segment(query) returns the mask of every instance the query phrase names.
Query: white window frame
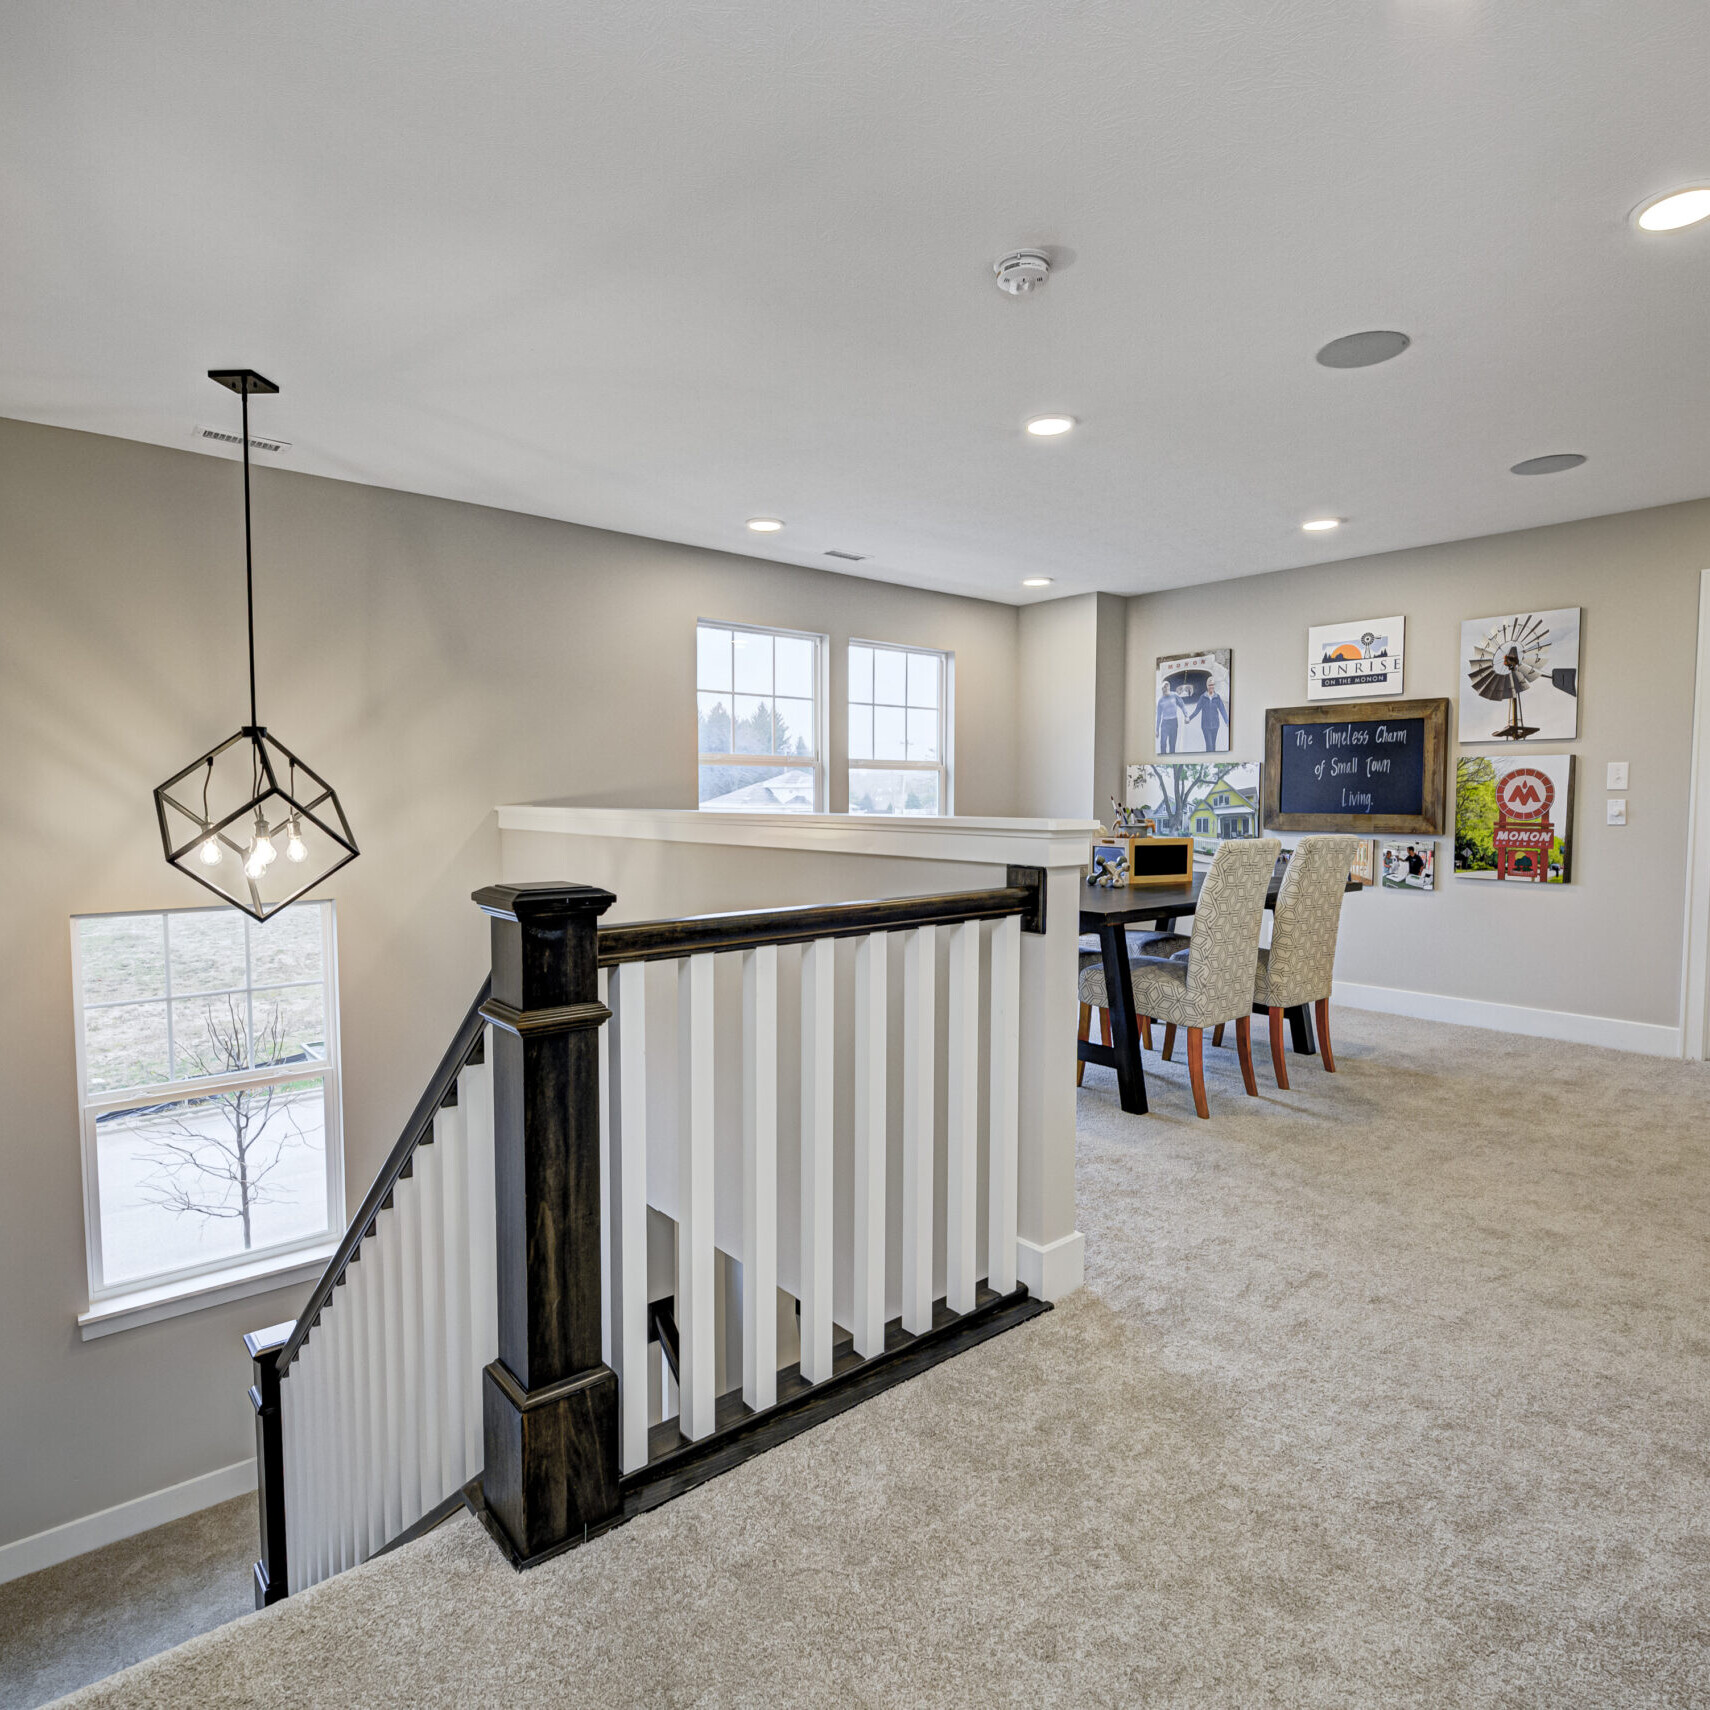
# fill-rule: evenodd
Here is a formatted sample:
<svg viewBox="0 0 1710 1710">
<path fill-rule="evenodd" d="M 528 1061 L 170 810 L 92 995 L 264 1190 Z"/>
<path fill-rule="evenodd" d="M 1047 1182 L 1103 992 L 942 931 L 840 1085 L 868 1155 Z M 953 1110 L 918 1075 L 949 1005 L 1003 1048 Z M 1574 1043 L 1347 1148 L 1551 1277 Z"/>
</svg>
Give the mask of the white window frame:
<svg viewBox="0 0 1710 1710">
<path fill-rule="evenodd" d="M 340 1032 L 337 1002 L 336 907 L 329 898 L 304 903 L 321 911 L 322 971 L 326 1058 L 89 1094 L 84 1016 L 91 1010 L 150 999 L 84 1001 L 80 921 L 101 918 L 158 918 L 173 916 L 221 912 L 218 908 L 118 910 L 72 916 L 70 924 L 75 1048 L 80 1125 L 89 1310 L 78 1317 L 85 1339 L 286 1284 L 302 1269 L 314 1275 L 342 1237 L 345 1221 Z M 103 1274 L 97 1138 L 97 1118 L 114 1112 L 248 1088 L 263 1088 L 311 1078 L 323 1081 L 326 1214 L 323 1230 L 273 1246 L 214 1257 L 196 1264 L 107 1286 Z M 166 956 L 162 991 L 168 1026 L 168 1067 L 173 1067 L 171 959 Z M 245 994 L 258 989 L 246 981 Z"/>
<path fill-rule="evenodd" d="M 939 662 L 940 672 L 938 716 L 939 720 L 938 762 L 879 759 L 855 755 L 851 739 L 845 767 L 845 783 L 847 787 L 849 773 L 856 769 L 871 770 L 937 772 L 939 779 L 939 817 L 948 817 L 954 814 L 953 713 L 954 654 L 949 651 L 901 643 L 852 637 L 846 645 L 851 649 L 857 647 L 929 657 Z M 857 702 L 851 694 L 845 693 L 846 710 L 856 705 L 875 706 L 890 703 Z"/>
<path fill-rule="evenodd" d="M 697 745 L 697 807 L 703 811 L 720 812 L 743 811 L 705 807 L 699 800 L 699 769 L 703 766 L 737 766 L 777 770 L 781 760 L 798 770 L 810 766 L 814 777 L 814 813 L 826 812 L 828 765 L 828 671 L 829 637 L 822 633 L 737 622 L 716 618 L 701 617 L 696 619 L 696 645 L 694 675 Z M 704 627 L 767 637 L 809 641 L 814 646 L 814 752 L 812 757 L 726 753 L 699 752 L 699 696 L 702 692 L 699 682 L 699 631 Z M 734 677 L 731 714 L 734 725 Z"/>
</svg>

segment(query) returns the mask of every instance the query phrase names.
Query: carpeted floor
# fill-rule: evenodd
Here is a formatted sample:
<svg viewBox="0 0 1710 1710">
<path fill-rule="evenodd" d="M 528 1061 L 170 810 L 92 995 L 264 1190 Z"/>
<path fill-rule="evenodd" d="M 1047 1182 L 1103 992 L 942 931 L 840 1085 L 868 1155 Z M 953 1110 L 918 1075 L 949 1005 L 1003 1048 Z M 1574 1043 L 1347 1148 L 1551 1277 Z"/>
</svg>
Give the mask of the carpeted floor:
<svg viewBox="0 0 1710 1710">
<path fill-rule="evenodd" d="M 253 1495 L 234 1499 L 0 1586 L 0 1710 L 27 1710 L 237 1618 L 253 1609 L 252 1569 L 257 1550 L 257 1507 Z"/>
<path fill-rule="evenodd" d="M 1710 1148 L 1704 1068 L 1339 1010 L 1337 1077 L 1300 1063 L 1294 1093 L 1244 1100 L 1229 1052 L 1211 1052 L 1213 1121 L 1194 1120 L 1180 1064 L 1157 1070 L 1152 1118 L 1123 1117 L 1108 1073 L 1091 1070 L 1081 1097 L 1080 1202 L 1090 1286 L 1053 1312 L 526 1576 L 514 1576 L 466 1516 L 412 1547 L 90 1688 L 77 1705 L 735 1705 L 1578 1706 L 1710 1705 Z"/>
</svg>

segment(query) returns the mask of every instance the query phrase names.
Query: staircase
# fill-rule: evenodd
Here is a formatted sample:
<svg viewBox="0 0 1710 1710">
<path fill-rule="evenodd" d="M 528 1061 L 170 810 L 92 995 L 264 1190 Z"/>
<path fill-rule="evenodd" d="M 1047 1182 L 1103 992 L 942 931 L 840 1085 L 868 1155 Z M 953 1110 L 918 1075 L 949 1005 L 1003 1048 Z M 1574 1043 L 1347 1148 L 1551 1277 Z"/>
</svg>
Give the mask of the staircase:
<svg viewBox="0 0 1710 1710">
<path fill-rule="evenodd" d="M 494 886 L 475 894 L 491 921 L 493 967 L 297 1322 L 245 1337 L 254 1364 L 261 1530 L 256 1604 L 267 1605 L 417 1535 L 467 1505 L 518 1568 L 572 1547 L 1047 1307 L 1016 1279 L 1022 933 L 1044 931 L 1044 873 L 1011 867 L 1006 886 L 933 895 L 600 926 L 613 894 L 579 885 Z"/>
</svg>

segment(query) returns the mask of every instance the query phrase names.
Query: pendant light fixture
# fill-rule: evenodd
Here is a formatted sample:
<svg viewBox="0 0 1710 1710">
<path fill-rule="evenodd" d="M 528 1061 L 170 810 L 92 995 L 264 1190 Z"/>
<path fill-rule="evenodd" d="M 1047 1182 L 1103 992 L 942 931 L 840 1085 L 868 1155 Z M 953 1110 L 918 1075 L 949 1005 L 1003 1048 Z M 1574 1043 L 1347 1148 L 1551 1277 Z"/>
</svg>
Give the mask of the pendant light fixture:
<svg viewBox="0 0 1710 1710">
<path fill-rule="evenodd" d="M 207 377 L 239 395 L 242 403 L 245 548 L 251 722 L 154 790 L 165 857 L 172 866 L 263 922 L 358 856 L 357 846 L 333 787 L 262 727 L 257 714 L 250 479 L 249 397 L 254 394 L 276 394 L 280 388 L 253 370 L 216 370 Z"/>
</svg>

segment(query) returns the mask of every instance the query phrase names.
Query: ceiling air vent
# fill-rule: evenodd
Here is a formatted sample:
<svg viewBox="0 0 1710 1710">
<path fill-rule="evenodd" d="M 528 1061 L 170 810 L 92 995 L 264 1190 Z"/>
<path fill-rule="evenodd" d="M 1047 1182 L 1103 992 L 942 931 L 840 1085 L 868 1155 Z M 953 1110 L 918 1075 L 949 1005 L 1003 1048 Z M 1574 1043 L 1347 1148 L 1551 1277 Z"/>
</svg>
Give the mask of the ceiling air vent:
<svg viewBox="0 0 1710 1710">
<path fill-rule="evenodd" d="M 824 555 L 838 559 L 853 562 L 864 562 L 870 555 L 858 554 L 835 549 L 828 549 Z"/>
<path fill-rule="evenodd" d="M 211 442 L 240 450 L 244 440 L 241 432 L 233 432 L 199 424 L 193 431 L 193 440 L 197 442 Z M 251 451 L 283 456 L 290 450 L 291 442 L 262 436 L 252 432 L 249 441 Z"/>
</svg>

